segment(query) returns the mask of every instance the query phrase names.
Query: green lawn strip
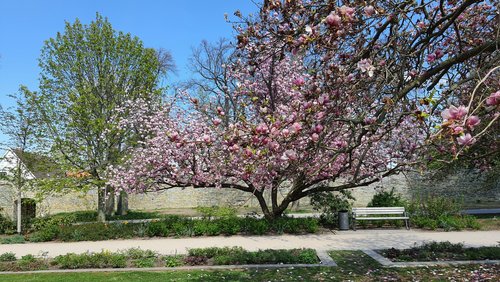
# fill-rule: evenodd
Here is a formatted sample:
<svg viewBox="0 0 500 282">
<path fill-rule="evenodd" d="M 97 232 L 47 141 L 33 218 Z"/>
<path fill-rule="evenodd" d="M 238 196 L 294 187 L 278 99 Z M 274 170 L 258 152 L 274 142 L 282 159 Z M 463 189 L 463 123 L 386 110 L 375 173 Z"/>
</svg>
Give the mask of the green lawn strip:
<svg viewBox="0 0 500 282">
<path fill-rule="evenodd" d="M 109 272 L 87 273 L 50 273 L 0 275 L 0 281 L 22 282 L 37 281 L 138 281 L 255 281 L 374 281 L 413 281 L 417 280 L 422 281 L 447 281 L 450 277 L 457 281 L 494 281 L 500 271 L 500 265 L 473 265 L 450 267 L 395 268 L 364 268 L 360 265 L 352 267 L 326 267 L 304 268 L 256 269 L 210 270 L 191 270 L 147 272 Z M 349 259 L 344 262 L 349 263 Z"/>
<path fill-rule="evenodd" d="M 466 247 L 459 243 L 457 244 L 453 244 L 449 242 L 431 242 L 420 246 L 416 246 L 411 248 L 402 250 L 391 248 L 392 249 L 378 250 L 377 252 L 395 262 L 420 261 L 450 261 L 457 260 L 455 261 L 466 260 L 500 260 L 500 246 Z"/>
</svg>

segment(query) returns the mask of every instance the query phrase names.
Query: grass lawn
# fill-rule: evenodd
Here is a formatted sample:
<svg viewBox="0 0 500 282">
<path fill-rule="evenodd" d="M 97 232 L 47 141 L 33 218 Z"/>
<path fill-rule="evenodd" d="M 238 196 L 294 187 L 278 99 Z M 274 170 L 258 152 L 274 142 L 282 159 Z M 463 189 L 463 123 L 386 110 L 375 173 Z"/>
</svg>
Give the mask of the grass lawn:
<svg viewBox="0 0 500 282">
<path fill-rule="evenodd" d="M 460 281 L 466 280 L 471 281 L 495 280 L 500 272 L 500 265 L 472 265 L 452 267 L 393 268 L 384 268 L 375 261 L 360 251 L 335 251 L 330 253 L 340 267 L 291 268 L 271 269 L 243 269 L 212 271 L 207 270 L 185 271 L 136 272 L 75 273 L 47 274 L 28 274 L 0 275 L 0 281 L 24 282 L 29 281 L 161 281 L 295 281 L 396 281 L 431 281 L 435 280 L 444 281 L 450 278 Z"/>
</svg>

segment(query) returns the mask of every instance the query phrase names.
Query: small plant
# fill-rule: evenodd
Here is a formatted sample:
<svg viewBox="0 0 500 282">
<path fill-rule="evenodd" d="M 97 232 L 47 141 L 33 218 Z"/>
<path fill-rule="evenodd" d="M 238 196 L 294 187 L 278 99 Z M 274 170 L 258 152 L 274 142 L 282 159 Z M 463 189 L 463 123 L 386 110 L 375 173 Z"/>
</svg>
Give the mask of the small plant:
<svg viewBox="0 0 500 282">
<path fill-rule="evenodd" d="M 320 219 L 321 224 L 327 227 L 333 228 L 338 226 L 338 212 L 343 211 L 348 211 L 352 208 L 352 203 L 355 199 L 349 190 L 343 190 L 339 192 L 328 192 L 316 193 L 311 196 L 311 204 L 315 210 L 321 212 Z"/>
<path fill-rule="evenodd" d="M 13 253 L 11 252 L 7 252 L 0 255 L 0 261 L 3 262 L 12 261 L 16 261 L 16 255 Z"/>
</svg>

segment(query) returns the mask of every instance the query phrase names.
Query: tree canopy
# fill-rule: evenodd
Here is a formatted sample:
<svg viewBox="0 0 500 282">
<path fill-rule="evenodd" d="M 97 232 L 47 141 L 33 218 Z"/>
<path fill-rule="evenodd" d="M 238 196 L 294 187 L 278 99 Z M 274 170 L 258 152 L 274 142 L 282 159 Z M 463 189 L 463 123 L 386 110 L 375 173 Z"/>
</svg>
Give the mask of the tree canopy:
<svg viewBox="0 0 500 282">
<path fill-rule="evenodd" d="M 210 118 L 199 112 L 199 102 L 186 93 L 182 106 L 168 105 L 153 115 L 138 114 L 122 126 L 138 128 L 147 138 L 141 147 L 135 149 L 123 165 L 112 169 L 114 177 L 110 183 L 118 188 L 139 192 L 188 186 L 231 188 L 253 193 L 257 198 L 266 217 L 271 218 L 281 215 L 290 203 L 317 192 L 334 191 L 365 186 L 436 156 L 441 151 L 454 158 L 476 145 L 476 141 L 495 133 L 493 129 L 498 126 L 499 54 L 498 8 L 488 1 L 473 0 L 455 1 L 399 1 L 365 2 L 313 0 L 303 1 L 265 0 L 258 15 L 247 17 L 235 12 L 238 47 L 235 62 L 225 67 L 237 86 L 232 93 L 243 110 L 235 121 L 224 127 L 220 121 L 227 113 L 221 108 L 217 109 L 218 118 Z M 262 196 L 267 189 L 271 195 L 270 200 Z M 140 104 L 134 104 L 135 109 L 143 108 Z"/>
<path fill-rule="evenodd" d="M 79 175 L 80 183 L 99 187 L 99 208 L 101 212 L 104 208 L 104 199 L 113 197 L 111 187 L 105 187 L 107 166 L 118 162 L 124 149 L 134 143 L 137 136 L 133 130 L 122 130 L 117 127 L 121 119 L 126 119 L 129 113 L 116 111 L 128 101 L 146 101 L 153 105 L 160 103 L 163 92 L 159 85 L 159 81 L 174 65 L 167 51 L 158 52 L 153 49 L 145 47 L 140 39 L 128 33 L 115 31 L 107 19 L 98 14 L 95 20 L 88 25 L 83 25 L 78 19 L 73 23 L 66 23 L 65 31 L 46 41 L 42 50 L 39 62 L 41 70 L 40 91 L 31 97 L 36 101 L 38 114 L 43 120 L 46 127 L 45 133 L 51 141 L 52 149 L 66 167 L 70 175 Z"/>
</svg>

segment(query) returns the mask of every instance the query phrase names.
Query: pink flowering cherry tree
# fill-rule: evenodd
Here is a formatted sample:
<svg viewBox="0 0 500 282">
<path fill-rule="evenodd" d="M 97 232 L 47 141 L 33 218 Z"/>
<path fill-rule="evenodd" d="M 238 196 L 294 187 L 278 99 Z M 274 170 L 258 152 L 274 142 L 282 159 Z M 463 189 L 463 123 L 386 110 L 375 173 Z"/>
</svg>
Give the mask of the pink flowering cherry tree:
<svg viewBox="0 0 500 282">
<path fill-rule="evenodd" d="M 470 130 L 483 124 L 485 119 L 495 122 L 487 113 L 471 113 L 465 105 L 448 106 L 454 102 L 468 100 L 475 106 L 488 90 L 481 88 L 475 97 L 471 94 L 478 80 L 498 62 L 498 39 L 494 22 L 497 8 L 482 1 L 424 1 L 419 4 L 406 1 L 363 2 L 356 6 L 347 1 L 263 1 L 258 16 L 245 18 L 237 12 L 238 49 L 235 54 L 238 59 L 227 68 L 229 75 L 238 82 L 233 94 L 243 109 L 237 118 L 227 126 L 220 125 L 226 112 L 219 108 L 211 119 L 204 115 L 196 98 L 185 93 L 176 101 L 163 106 L 153 115 L 142 114 L 140 104 L 130 105 L 137 115 L 121 123 L 123 127 L 134 127 L 144 138 L 120 167 L 109 168 L 113 178 L 110 185 L 132 192 L 144 192 L 180 187 L 235 189 L 251 193 L 256 197 L 266 218 L 272 219 L 281 215 L 291 203 L 314 193 L 347 189 L 366 186 L 421 161 L 439 132 L 434 126 L 461 121 L 452 127 L 458 133 L 452 141 L 464 146 L 474 145 L 474 137 Z M 496 96 L 492 94 L 487 103 L 496 106 Z"/>
</svg>

